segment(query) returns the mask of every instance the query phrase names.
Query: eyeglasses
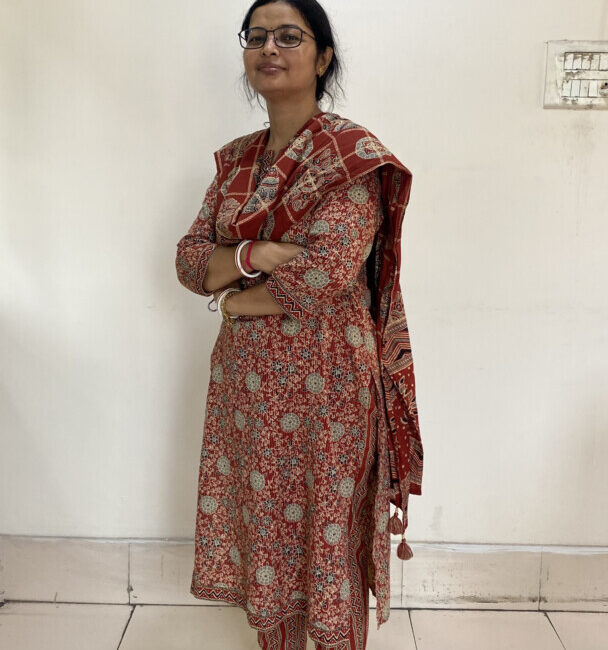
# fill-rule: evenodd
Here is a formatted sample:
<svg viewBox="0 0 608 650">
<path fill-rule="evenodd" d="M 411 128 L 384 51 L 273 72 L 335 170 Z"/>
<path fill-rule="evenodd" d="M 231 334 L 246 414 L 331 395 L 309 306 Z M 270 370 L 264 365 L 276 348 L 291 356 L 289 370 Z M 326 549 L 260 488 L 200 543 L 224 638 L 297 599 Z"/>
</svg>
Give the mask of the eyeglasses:
<svg viewBox="0 0 608 650">
<path fill-rule="evenodd" d="M 270 30 L 260 27 L 245 29 L 238 33 L 241 46 L 246 49 L 255 49 L 262 48 L 265 44 L 269 33 L 273 33 L 274 39 L 277 46 L 283 48 L 291 48 L 299 46 L 305 33 L 316 41 L 314 36 L 296 26 L 288 25 L 290 26 L 283 26 Z"/>
</svg>

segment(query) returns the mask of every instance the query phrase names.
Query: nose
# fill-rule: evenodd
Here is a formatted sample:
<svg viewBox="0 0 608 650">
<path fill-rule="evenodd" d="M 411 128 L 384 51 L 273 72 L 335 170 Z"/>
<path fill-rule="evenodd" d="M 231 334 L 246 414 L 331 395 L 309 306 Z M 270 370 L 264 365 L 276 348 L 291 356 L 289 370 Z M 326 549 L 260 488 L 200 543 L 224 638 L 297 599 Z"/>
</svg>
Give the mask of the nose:
<svg viewBox="0 0 608 650">
<path fill-rule="evenodd" d="M 276 52 L 277 46 L 275 40 L 275 36 L 273 32 L 269 32 L 268 31 L 266 40 L 262 49 L 265 53 L 268 49 L 275 50 Z M 272 46 L 270 46 L 271 39 L 272 37 Z"/>
</svg>

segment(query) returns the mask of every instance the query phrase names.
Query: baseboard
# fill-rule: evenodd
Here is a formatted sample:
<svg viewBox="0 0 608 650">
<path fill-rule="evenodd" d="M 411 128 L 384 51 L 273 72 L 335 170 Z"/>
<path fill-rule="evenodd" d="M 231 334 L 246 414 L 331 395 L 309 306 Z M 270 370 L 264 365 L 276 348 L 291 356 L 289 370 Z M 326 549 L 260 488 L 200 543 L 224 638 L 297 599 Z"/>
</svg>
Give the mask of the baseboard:
<svg viewBox="0 0 608 650">
<path fill-rule="evenodd" d="M 408 539 L 414 554 L 410 560 L 402 561 L 395 556 L 399 537 L 393 540 L 391 559 L 391 608 L 489 609 L 608 612 L 608 547 L 540 546 L 416 543 Z M 5 601 L 136 604 L 226 605 L 217 601 L 205 601 L 194 598 L 189 592 L 194 552 L 193 540 L 122 539 L 39 537 L 0 535 L 0 593 Z M 370 606 L 375 608 L 375 600 L 370 593 Z"/>
</svg>

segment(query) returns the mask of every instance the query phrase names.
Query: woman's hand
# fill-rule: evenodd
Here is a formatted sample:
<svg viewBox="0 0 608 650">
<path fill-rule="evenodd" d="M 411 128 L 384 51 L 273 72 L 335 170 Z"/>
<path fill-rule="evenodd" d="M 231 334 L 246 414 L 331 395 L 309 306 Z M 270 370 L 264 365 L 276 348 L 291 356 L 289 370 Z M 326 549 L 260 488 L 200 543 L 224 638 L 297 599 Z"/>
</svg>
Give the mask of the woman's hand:
<svg viewBox="0 0 608 650">
<path fill-rule="evenodd" d="M 278 242 L 262 240 L 256 240 L 251 250 L 250 259 L 253 268 L 270 275 L 275 267 L 288 261 L 305 249 L 305 247 L 287 242 Z"/>
<path fill-rule="evenodd" d="M 275 267 L 288 261 L 305 249 L 305 247 L 287 242 L 277 242 L 262 240 L 256 240 L 250 255 L 250 260 L 254 269 L 259 270 L 269 275 L 271 274 Z M 212 292 L 215 302 L 223 290 L 230 287 L 242 288 L 238 279 Z"/>
</svg>

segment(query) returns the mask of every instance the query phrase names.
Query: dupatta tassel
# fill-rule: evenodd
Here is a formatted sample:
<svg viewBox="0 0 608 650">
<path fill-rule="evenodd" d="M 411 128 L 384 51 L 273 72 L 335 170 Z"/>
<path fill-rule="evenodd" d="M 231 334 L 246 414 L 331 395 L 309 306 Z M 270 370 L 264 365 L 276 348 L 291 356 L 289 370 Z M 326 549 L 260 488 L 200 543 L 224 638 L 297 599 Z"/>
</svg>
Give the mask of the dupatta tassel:
<svg viewBox="0 0 608 650">
<path fill-rule="evenodd" d="M 399 519 L 396 509 L 395 512 L 389 521 L 389 529 L 392 534 L 401 534 L 402 539 L 399 545 L 398 545 L 396 553 L 398 558 L 404 561 L 408 560 L 413 557 L 413 551 L 405 539 L 405 532 L 406 526 L 405 522 L 406 518 L 405 512 L 402 511 L 403 515 L 403 521 Z"/>
<path fill-rule="evenodd" d="M 405 530 L 404 524 L 402 520 L 400 520 L 396 510 L 395 512 L 389 521 L 389 529 L 390 533 L 395 535 L 402 534 Z"/>
<path fill-rule="evenodd" d="M 398 558 L 404 561 L 409 560 L 413 556 L 413 552 L 411 548 L 405 539 L 403 535 L 402 540 L 398 546 L 396 551 Z"/>
</svg>

